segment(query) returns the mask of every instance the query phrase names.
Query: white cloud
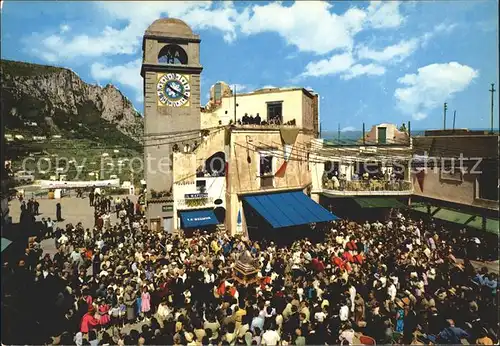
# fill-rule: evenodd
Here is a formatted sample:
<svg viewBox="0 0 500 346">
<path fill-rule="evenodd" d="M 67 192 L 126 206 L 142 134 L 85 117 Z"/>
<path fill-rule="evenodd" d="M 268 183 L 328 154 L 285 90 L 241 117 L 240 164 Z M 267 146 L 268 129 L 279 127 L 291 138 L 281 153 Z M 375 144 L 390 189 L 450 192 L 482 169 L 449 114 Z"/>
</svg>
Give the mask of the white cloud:
<svg viewBox="0 0 500 346">
<path fill-rule="evenodd" d="M 341 73 L 347 71 L 354 63 L 354 59 L 350 53 L 344 53 L 342 54 L 334 55 L 328 59 L 323 59 L 318 61 L 307 63 L 305 70 L 302 74 L 302 76 L 312 77 L 316 77 Z"/>
<path fill-rule="evenodd" d="M 379 51 L 373 50 L 365 46 L 361 46 L 357 51 L 357 55 L 359 59 L 367 59 L 379 62 L 399 62 L 405 59 L 415 52 L 419 46 L 419 39 L 410 39 L 408 40 L 403 40 L 396 44 L 387 47 Z"/>
<path fill-rule="evenodd" d="M 100 63 L 95 63 L 91 65 L 91 76 L 98 81 L 109 81 L 117 83 L 121 85 L 129 87 L 136 92 L 136 102 L 143 102 L 143 83 L 140 71 L 142 62 L 141 58 L 122 65 L 110 66 Z"/>
<path fill-rule="evenodd" d="M 446 24 L 442 23 L 435 26 L 431 31 L 424 33 L 421 37 L 408 39 L 403 40 L 395 44 L 386 47 L 380 50 L 375 50 L 363 45 L 359 46 L 356 51 L 358 59 L 367 59 L 381 63 L 385 62 L 388 63 L 401 62 L 413 54 L 421 47 L 425 47 L 432 38 L 439 34 L 449 34 L 456 28 L 457 24 Z"/>
<path fill-rule="evenodd" d="M 371 1 L 368 10 L 368 21 L 369 25 L 373 28 L 379 29 L 388 28 L 396 28 L 403 24 L 405 18 L 401 14 L 399 10 L 400 4 L 398 1 Z"/>
<path fill-rule="evenodd" d="M 429 112 L 443 104 L 443 102 L 449 101 L 455 94 L 466 89 L 471 82 L 479 75 L 478 71 L 466 65 L 462 65 L 456 62 L 451 62 L 440 64 L 432 64 L 419 68 L 416 74 L 407 74 L 397 80 L 401 87 L 396 89 L 394 95 L 397 102 L 397 106 L 403 113 L 411 116 L 416 120 L 420 120 L 426 118 Z"/>
<path fill-rule="evenodd" d="M 106 23 L 111 23 L 116 20 L 128 23 L 122 28 L 118 29 L 108 25 L 103 28 L 98 34 L 92 35 L 83 33 L 75 36 L 67 35 L 67 32 L 62 30 L 58 34 L 47 35 L 39 33 L 34 34 L 30 44 L 39 41 L 38 45 L 32 48 L 32 53 L 50 57 L 52 61 L 60 61 L 82 57 L 92 57 L 109 56 L 121 54 L 132 55 L 140 52 L 142 35 L 147 28 L 153 21 L 166 15 L 182 19 L 188 22 L 193 29 L 215 29 L 221 31 L 225 40 L 230 41 L 234 40 L 236 36 L 235 23 L 240 20 L 240 15 L 234 8 L 232 2 L 226 2 L 221 6 L 213 6 L 210 1 L 195 1 L 191 2 L 175 1 L 161 2 L 152 1 L 124 2 L 96 2 L 91 4 L 98 14 L 103 12 L 106 16 Z"/>
<path fill-rule="evenodd" d="M 60 31 L 61 33 L 65 33 L 69 31 L 70 31 L 71 27 L 70 26 L 66 24 L 62 24 L 60 27 Z"/>
<path fill-rule="evenodd" d="M 360 64 L 354 64 L 343 76 L 342 74 L 341 79 L 348 80 L 365 75 L 378 76 L 385 74 L 386 70 L 385 67 L 379 65 L 373 64 L 362 65 Z"/>
<path fill-rule="evenodd" d="M 352 126 L 349 126 L 345 127 L 340 130 L 341 132 L 345 132 L 356 131 L 356 128 Z"/>
<path fill-rule="evenodd" d="M 300 51 L 321 54 L 327 53 L 335 49 L 347 49 L 353 46 L 353 35 L 359 31 L 366 15 L 364 11 L 353 7 L 341 15 L 330 12 L 333 6 L 326 2 L 315 1 L 311 2 L 296 1 L 290 6 L 283 6 L 287 3 L 275 2 L 263 5 L 256 5 L 251 8 L 251 15 L 248 21 L 241 23 L 241 31 L 246 34 L 256 34 L 266 32 L 275 32 L 285 39 L 289 45 L 296 46 Z"/>
<path fill-rule="evenodd" d="M 229 84 L 230 88 L 234 91 L 235 87 L 236 89 L 236 93 L 244 92 L 248 92 L 250 90 L 249 86 L 243 84 L 233 83 L 234 84 Z"/>
<path fill-rule="evenodd" d="M 348 80 L 365 75 L 382 75 L 386 72 L 384 67 L 376 64 L 370 64 L 364 65 L 355 63 L 355 60 L 350 53 L 344 53 L 342 54 L 335 55 L 328 59 L 324 59 L 314 62 L 310 62 L 306 67 L 304 72 L 298 78 L 311 77 L 317 77 L 329 75 L 341 75 L 341 79 Z"/>
<path fill-rule="evenodd" d="M 449 34 L 454 31 L 457 26 L 457 24 L 448 24 L 442 23 L 437 25 L 430 31 L 425 33 L 420 39 L 420 43 L 422 47 L 428 46 L 427 45 L 432 38 L 439 34 Z"/>
<path fill-rule="evenodd" d="M 299 51 L 320 54 L 328 53 L 336 49 L 352 50 L 355 35 L 366 28 L 395 28 L 403 24 L 403 18 L 399 11 L 399 2 L 373 2 L 365 9 L 352 7 L 342 14 L 337 14 L 332 12 L 333 5 L 325 1 L 318 1 L 310 2 L 296 1 L 290 6 L 286 6 L 281 2 L 274 2 L 269 4 L 253 6 L 251 10 L 251 15 L 248 20 L 241 23 L 242 32 L 248 34 L 256 34 L 266 32 L 276 32 L 286 40 L 288 44 L 297 47 Z"/>
</svg>

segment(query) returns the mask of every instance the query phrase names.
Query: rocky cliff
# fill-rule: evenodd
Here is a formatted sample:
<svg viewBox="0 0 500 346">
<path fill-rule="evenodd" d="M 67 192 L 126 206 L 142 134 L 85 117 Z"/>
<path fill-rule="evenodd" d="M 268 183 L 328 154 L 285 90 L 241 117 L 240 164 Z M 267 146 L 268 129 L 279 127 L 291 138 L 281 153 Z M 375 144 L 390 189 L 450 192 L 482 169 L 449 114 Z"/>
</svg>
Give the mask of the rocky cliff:
<svg viewBox="0 0 500 346">
<path fill-rule="evenodd" d="M 76 73 L 68 69 L 13 61 L 2 60 L 0 72 L 2 82 L 1 109 L 2 122 L 7 131 L 19 132 L 25 136 L 35 135 L 40 136 L 61 135 L 66 138 L 87 139 L 106 144 L 127 146 L 127 144 L 136 147 L 143 133 L 143 119 L 128 99 L 117 89 L 111 85 L 104 87 L 88 84 L 81 80 Z"/>
</svg>

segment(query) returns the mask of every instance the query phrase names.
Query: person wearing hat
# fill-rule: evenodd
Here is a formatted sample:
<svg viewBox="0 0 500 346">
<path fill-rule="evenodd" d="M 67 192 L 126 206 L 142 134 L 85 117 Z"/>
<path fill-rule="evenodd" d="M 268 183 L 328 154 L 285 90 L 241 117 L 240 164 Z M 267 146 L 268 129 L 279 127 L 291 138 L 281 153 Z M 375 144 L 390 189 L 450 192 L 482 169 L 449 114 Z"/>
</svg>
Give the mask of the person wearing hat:
<svg viewBox="0 0 500 346">
<path fill-rule="evenodd" d="M 405 309 L 405 305 L 402 300 L 398 299 L 396 301 L 397 310 L 396 308 L 396 321 L 395 325 L 396 325 L 395 331 L 399 333 L 402 333 L 404 329 L 404 321 Z"/>
</svg>

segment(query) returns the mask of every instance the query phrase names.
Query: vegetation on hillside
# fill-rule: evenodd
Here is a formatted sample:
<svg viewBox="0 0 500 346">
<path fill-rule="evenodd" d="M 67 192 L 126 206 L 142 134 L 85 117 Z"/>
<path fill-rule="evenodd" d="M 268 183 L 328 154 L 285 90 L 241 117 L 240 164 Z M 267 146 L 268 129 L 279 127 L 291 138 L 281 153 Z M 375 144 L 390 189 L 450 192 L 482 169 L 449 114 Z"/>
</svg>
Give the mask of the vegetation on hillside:
<svg viewBox="0 0 500 346">
<path fill-rule="evenodd" d="M 59 159 L 59 164 L 68 167 L 67 178 L 72 179 L 90 180 L 95 179 L 95 173 L 101 170 L 101 161 L 106 160 L 105 175 L 99 174 L 99 179 L 109 179 L 109 175 L 116 175 L 122 180 L 130 180 L 132 170 L 136 182 L 143 177 L 139 166 L 132 169 L 126 162 L 136 157 L 142 158 L 143 149 L 141 143 L 117 129 L 117 122 L 122 120 L 123 114 L 116 114 L 115 122 L 104 119 L 98 107 L 102 107 L 79 94 L 81 90 L 63 90 L 72 93 L 84 102 L 73 105 L 60 105 L 61 101 L 52 99 L 50 95 L 40 97 L 29 93 L 30 88 L 36 87 L 36 78 L 58 79 L 54 75 L 68 70 L 57 67 L 1 60 L 2 94 L 2 118 L 5 134 L 12 136 L 23 135 L 23 140 L 13 139 L 5 143 L 7 159 L 11 159 L 13 171 L 21 169 L 35 171 L 35 179 L 47 179 L 56 173 L 56 160 L 63 157 L 76 162 L 66 163 Z M 130 108 L 130 113 L 137 113 L 137 118 L 130 122 L 129 133 L 139 139 L 142 135 L 142 119 L 128 99 L 123 96 L 123 101 L 126 108 Z M 36 167 L 38 162 L 45 162 L 45 168 Z M 33 136 L 44 136 L 42 140 L 35 140 Z M 106 163 L 113 159 L 113 166 Z M 102 158 L 105 152 L 110 156 Z M 74 73 L 74 79 L 79 77 Z M 60 104 L 55 106 L 56 100 Z M 122 161 L 121 167 L 118 161 Z"/>
</svg>

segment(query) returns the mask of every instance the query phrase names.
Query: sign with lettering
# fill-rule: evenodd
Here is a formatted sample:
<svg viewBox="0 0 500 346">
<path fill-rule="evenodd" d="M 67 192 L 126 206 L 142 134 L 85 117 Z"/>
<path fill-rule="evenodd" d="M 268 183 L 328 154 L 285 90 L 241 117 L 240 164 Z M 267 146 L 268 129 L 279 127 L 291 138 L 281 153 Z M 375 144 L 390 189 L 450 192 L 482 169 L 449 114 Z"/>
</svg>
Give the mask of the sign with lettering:
<svg viewBox="0 0 500 346">
<path fill-rule="evenodd" d="M 163 205 L 162 208 L 162 212 L 168 212 L 173 211 L 173 205 Z"/>
<path fill-rule="evenodd" d="M 209 216 L 205 216 L 201 217 L 190 217 L 186 218 L 187 221 L 192 222 L 197 222 L 202 221 L 211 220 L 213 219 Z"/>
<path fill-rule="evenodd" d="M 185 199 L 193 199 L 208 198 L 208 193 L 193 193 L 189 194 L 185 194 Z"/>
</svg>

